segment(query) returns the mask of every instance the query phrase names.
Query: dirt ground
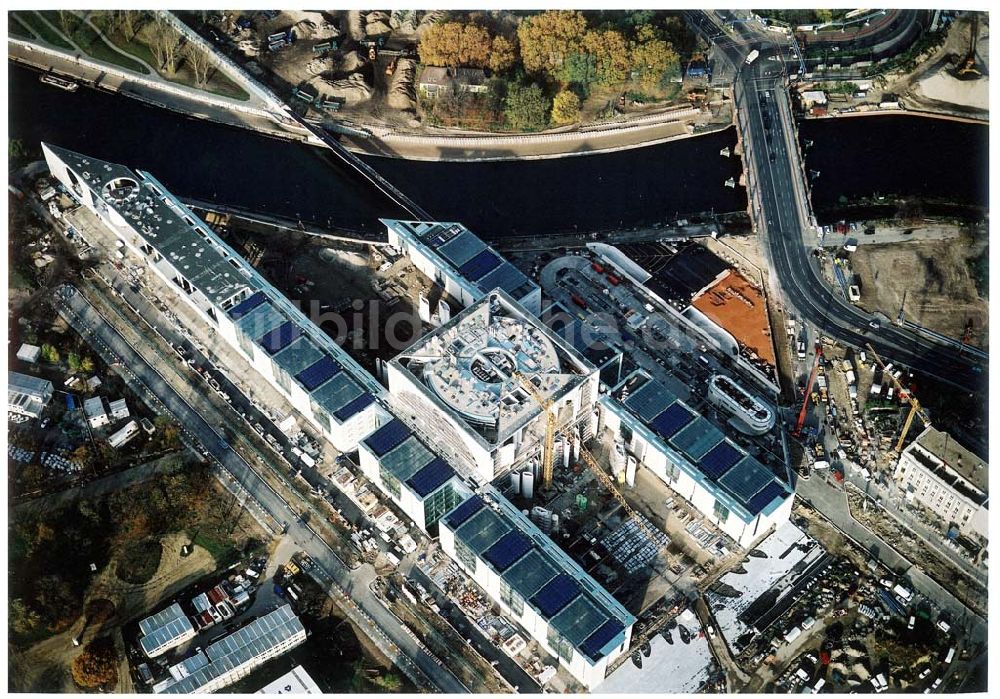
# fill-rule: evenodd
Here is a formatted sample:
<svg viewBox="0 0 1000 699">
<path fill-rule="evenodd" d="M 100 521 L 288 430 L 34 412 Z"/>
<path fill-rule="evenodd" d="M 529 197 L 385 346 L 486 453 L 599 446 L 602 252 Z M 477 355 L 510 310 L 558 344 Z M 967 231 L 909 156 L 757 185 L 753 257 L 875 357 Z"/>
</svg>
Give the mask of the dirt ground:
<svg viewBox="0 0 1000 699">
<path fill-rule="evenodd" d="M 961 238 L 956 241 L 914 241 L 903 244 L 869 245 L 859 247 L 852 255 L 852 265 L 860 280 L 861 300 L 859 305 L 869 311 L 878 311 L 893 319 L 897 316 L 901 303 L 907 319 L 957 339 L 962 338 L 967 324 L 971 319 L 973 327 L 971 344 L 986 349 L 988 341 L 989 312 L 987 300 L 979 296 L 966 261 L 979 255 L 986 245 L 985 241 Z"/>
<path fill-rule="evenodd" d="M 959 17 L 950 26 L 945 43 L 913 72 L 886 86 L 885 90 L 899 95 L 911 105 L 932 110 L 936 108 L 946 108 L 978 117 L 988 115 L 989 105 L 989 86 L 988 75 L 989 53 L 989 31 L 988 16 L 983 12 L 977 26 L 976 68 L 984 74 L 981 78 L 969 73 L 961 80 L 954 75 L 955 63 L 961 64 L 969 52 L 971 31 L 974 25 L 970 16 Z"/>
</svg>

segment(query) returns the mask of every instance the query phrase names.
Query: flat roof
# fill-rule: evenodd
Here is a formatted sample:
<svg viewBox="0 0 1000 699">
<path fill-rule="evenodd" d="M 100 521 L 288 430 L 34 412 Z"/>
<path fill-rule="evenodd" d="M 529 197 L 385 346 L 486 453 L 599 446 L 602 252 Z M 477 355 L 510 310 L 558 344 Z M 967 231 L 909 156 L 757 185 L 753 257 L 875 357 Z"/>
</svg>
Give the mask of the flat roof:
<svg viewBox="0 0 1000 699">
<path fill-rule="evenodd" d="M 45 379 L 12 371 L 8 371 L 8 392 L 12 391 L 40 398 L 47 394 L 51 395 L 53 388 L 52 383 Z"/>
<path fill-rule="evenodd" d="M 982 492 L 987 493 L 989 488 L 989 473 L 986 460 L 979 457 L 962 445 L 953 437 L 947 433 L 928 426 L 906 450 L 913 451 L 915 445 L 925 450 L 939 459 L 949 468 L 966 480 Z"/>
<path fill-rule="evenodd" d="M 553 625 L 562 637 L 594 663 L 624 641 L 624 629 L 634 624 L 635 618 L 535 525 L 492 487 L 487 486 L 491 507 L 478 495 L 469 497 L 441 520 L 454 534 L 456 541 L 469 548 L 545 620 Z"/>
<path fill-rule="evenodd" d="M 454 469 L 423 442 L 423 440 L 398 418 L 394 418 L 379 427 L 362 440 L 363 446 L 379 461 L 380 467 L 385 469 L 406 486 L 419 499 L 427 497 L 449 481 L 455 474 Z"/>
<path fill-rule="evenodd" d="M 517 372 L 527 377 L 542 396 L 554 402 L 584 382 L 596 369 L 583 357 L 501 290 L 494 290 L 433 332 L 423 337 L 394 359 L 393 363 L 411 376 L 414 383 L 436 404 L 466 425 L 479 442 L 489 447 L 502 442 L 543 410 L 515 376 Z"/>
<path fill-rule="evenodd" d="M 302 666 L 296 666 L 292 670 L 278 678 L 256 692 L 260 694 L 322 694 L 322 690 Z"/>
<path fill-rule="evenodd" d="M 143 634 L 140 640 L 140 644 L 144 652 L 148 655 L 164 645 L 169 645 L 177 639 L 190 635 L 194 630 L 189 618 L 183 612 L 179 604 L 175 603 L 156 614 L 140 621 L 140 630 Z"/>
<path fill-rule="evenodd" d="M 665 301 L 677 301 L 687 305 L 696 294 L 710 285 L 729 268 L 728 264 L 706 248 L 694 242 L 678 243 L 645 242 L 641 243 L 622 244 L 617 246 L 624 254 L 651 275 L 643 284 Z"/>
<path fill-rule="evenodd" d="M 313 323 L 281 293 L 149 173 L 95 159 L 43 142 L 43 147 L 67 165 L 75 177 L 80 177 L 100 200 L 124 218 L 129 225 L 188 281 L 213 307 L 215 313 L 226 313 L 240 332 L 274 359 L 276 365 L 283 370 L 308 393 L 316 391 L 343 367 L 347 369 L 335 391 L 329 391 L 319 398 L 311 396 L 334 420 L 342 423 L 375 400 L 358 401 L 361 394 L 381 395 L 383 387 L 346 352 Z"/>
<path fill-rule="evenodd" d="M 766 301 L 761 291 L 735 269 L 730 269 L 728 274 L 711 287 L 691 300 L 694 307 L 732 335 L 743 347 L 771 366 L 775 366 L 775 355 L 772 341 Z"/>
<path fill-rule="evenodd" d="M 304 628 L 290 606 L 286 604 L 230 634 L 209 645 L 204 652 L 210 662 L 182 679 L 165 686 L 157 685 L 157 692 L 183 694 L 192 693 L 213 680 L 263 655 L 271 649 L 299 634 L 304 634 Z"/>
<path fill-rule="evenodd" d="M 648 440 L 657 445 L 667 453 L 671 461 L 693 478 L 707 486 L 724 505 L 747 521 L 769 508 L 775 500 L 790 497 L 791 491 L 771 470 L 726 437 L 722 431 L 679 399 L 660 382 L 641 372 L 635 372 L 601 400 L 631 426 L 645 431 Z"/>
<path fill-rule="evenodd" d="M 456 222 L 433 222 L 380 219 L 382 223 L 412 244 L 417 245 L 426 256 L 436 261 L 441 269 L 455 278 L 463 281 L 465 286 L 477 296 L 481 296 L 498 287 L 519 301 L 540 288 L 536 284 L 463 225 Z"/>
</svg>

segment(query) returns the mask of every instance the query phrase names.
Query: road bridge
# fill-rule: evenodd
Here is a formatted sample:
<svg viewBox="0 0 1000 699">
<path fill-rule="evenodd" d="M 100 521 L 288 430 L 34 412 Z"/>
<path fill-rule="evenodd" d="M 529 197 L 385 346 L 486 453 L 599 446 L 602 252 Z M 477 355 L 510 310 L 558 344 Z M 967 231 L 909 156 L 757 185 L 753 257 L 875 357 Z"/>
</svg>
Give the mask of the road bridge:
<svg viewBox="0 0 1000 699">
<path fill-rule="evenodd" d="M 817 246 L 816 227 L 788 89 L 788 78 L 783 57 L 786 48 L 775 43 L 756 22 L 731 22 L 735 15 L 722 11 L 711 13 L 688 13 L 688 19 L 703 36 L 719 39 L 723 54 L 734 70 L 733 95 L 739 137 L 743 146 L 750 211 L 775 283 L 791 309 L 830 338 L 861 349 L 870 342 L 880 354 L 962 390 L 976 391 L 987 385 L 986 362 L 979 353 L 958 352 L 950 341 L 905 326 L 899 327 L 883 322 L 839 297 L 823 279 L 817 258 L 811 251 Z M 889 23 L 885 31 L 903 31 L 902 42 L 910 41 L 911 24 L 901 20 Z M 744 58 L 755 48 L 761 55 L 749 65 Z M 882 46 L 890 42 L 892 37 L 876 36 Z"/>
</svg>

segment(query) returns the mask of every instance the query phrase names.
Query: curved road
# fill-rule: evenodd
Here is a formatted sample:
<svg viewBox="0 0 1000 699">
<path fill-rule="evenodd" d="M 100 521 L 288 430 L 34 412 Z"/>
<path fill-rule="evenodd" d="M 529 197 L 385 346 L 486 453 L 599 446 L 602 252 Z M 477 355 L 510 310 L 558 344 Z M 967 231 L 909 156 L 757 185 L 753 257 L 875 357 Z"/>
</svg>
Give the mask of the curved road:
<svg viewBox="0 0 1000 699">
<path fill-rule="evenodd" d="M 870 343 L 884 356 L 971 393 L 987 384 L 986 363 L 961 355 L 936 339 L 881 322 L 840 298 L 822 278 L 811 250 L 813 232 L 808 221 L 808 208 L 791 113 L 779 48 L 757 23 L 741 21 L 731 13 L 723 11 L 712 13 L 688 13 L 695 27 L 717 41 L 728 59 L 738 68 L 736 92 L 743 91 L 737 105 L 747 119 L 743 134 L 749 159 L 747 166 L 757 173 L 758 225 L 773 272 L 788 303 L 804 319 L 818 327 L 823 334 L 858 348 Z M 903 31 L 895 37 L 905 40 L 909 23 L 891 22 L 885 31 Z M 760 49 L 760 57 L 748 66 L 743 60 L 752 48 Z M 893 41 L 893 36 L 875 36 L 884 43 Z M 727 30 L 721 25 L 729 23 L 733 29 Z"/>
</svg>

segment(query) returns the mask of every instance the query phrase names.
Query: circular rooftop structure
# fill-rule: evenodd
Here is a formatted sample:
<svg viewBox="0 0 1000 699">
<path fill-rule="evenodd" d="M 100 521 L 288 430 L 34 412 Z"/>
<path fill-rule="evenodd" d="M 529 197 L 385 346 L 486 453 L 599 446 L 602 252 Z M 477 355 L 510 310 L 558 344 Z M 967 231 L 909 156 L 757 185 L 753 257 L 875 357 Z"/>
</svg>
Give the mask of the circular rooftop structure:
<svg viewBox="0 0 1000 699">
<path fill-rule="evenodd" d="M 485 425 L 496 424 L 502 413 L 518 413 L 527 405 L 534 408 L 538 405 L 514 375 L 520 372 L 530 379 L 539 374 L 556 374 L 560 372 L 560 357 L 552 341 L 536 326 L 515 317 L 494 316 L 487 324 L 476 318 L 453 328 L 441 337 L 440 356 L 423 364 L 422 380 L 439 399 L 471 423 Z"/>
<path fill-rule="evenodd" d="M 117 205 L 122 204 L 136 197 L 139 191 L 139 185 L 137 181 L 129 177 L 117 177 L 107 182 L 104 186 L 102 191 L 102 195 L 107 202 Z"/>
</svg>

